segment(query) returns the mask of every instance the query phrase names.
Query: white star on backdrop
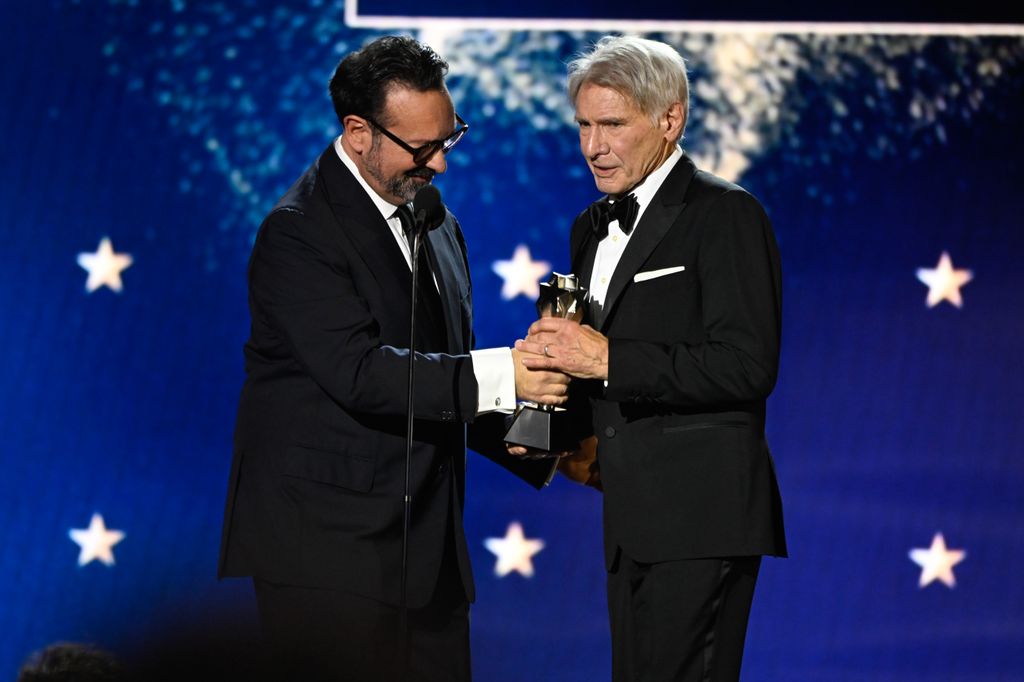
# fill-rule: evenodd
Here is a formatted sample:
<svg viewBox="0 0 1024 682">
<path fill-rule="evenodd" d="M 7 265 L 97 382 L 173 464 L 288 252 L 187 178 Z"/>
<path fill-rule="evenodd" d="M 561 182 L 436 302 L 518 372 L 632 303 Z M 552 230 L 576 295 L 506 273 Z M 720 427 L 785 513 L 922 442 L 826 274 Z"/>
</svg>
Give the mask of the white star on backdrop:
<svg viewBox="0 0 1024 682">
<path fill-rule="evenodd" d="M 504 280 L 501 296 L 504 300 L 510 300 L 520 294 L 537 300 L 540 292 L 539 286 L 540 280 L 550 272 L 551 264 L 545 261 L 533 261 L 529 249 L 525 244 L 521 244 L 516 247 L 511 260 L 503 260 L 495 261 L 492 265 L 492 270 Z"/>
<path fill-rule="evenodd" d="M 916 273 L 917 278 L 930 288 L 925 304 L 930 308 L 945 300 L 958 308 L 963 306 L 960 288 L 972 280 L 973 272 L 967 269 L 954 269 L 949 254 L 943 251 L 935 269 L 919 268 Z"/>
<path fill-rule="evenodd" d="M 533 577 L 534 572 L 532 557 L 546 546 L 543 540 L 525 538 L 521 524 L 514 521 L 509 524 L 504 538 L 487 538 L 484 543 L 486 548 L 497 556 L 495 575 L 502 578 L 514 570 L 527 578 Z"/>
<path fill-rule="evenodd" d="M 106 286 L 115 292 L 121 293 L 123 287 L 120 273 L 132 265 L 133 259 L 130 254 L 122 253 L 115 253 L 109 238 L 103 237 L 95 253 L 84 252 L 78 254 L 77 261 L 79 265 L 89 273 L 86 285 L 87 292 L 92 293 L 102 286 Z"/>
<path fill-rule="evenodd" d="M 124 539 L 125 533 L 119 530 L 107 530 L 103 517 L 98 513 L 93 513 L 88 529 L 69 529 L 69 538 L 81 547 L 78 562 L 78 566 L 84 566 L 97 559 L 107 566 L 111 566 L 115 564 L 112 548 Z"/>
<path fill-rule="evenodd" d="M 937 579 L 948 587 L 953 588 L 956 583 L 952 568 L 965 559 L 967 553 L 963 550 L 948 550 L 942 533 L 936 533 L 929 548 L 916 548 L 909 551 L 909 558 L 922 568 L 919 584 L 921 589 Z"/>
</svg>

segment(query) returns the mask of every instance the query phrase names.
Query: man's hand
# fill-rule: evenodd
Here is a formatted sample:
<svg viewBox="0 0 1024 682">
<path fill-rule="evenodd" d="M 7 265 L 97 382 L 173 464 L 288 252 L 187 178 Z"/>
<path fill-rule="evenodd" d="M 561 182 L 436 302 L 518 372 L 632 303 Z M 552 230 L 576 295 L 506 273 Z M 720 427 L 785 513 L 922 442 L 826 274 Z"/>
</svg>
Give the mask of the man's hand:
<svg viewBox="0 0 1024 682">
<path fill-rule="evenodd" d="M 515 349 L 532 355 L 524 355 L 522 361 L 526 368 L 533 370 L 556 370 L 581 379 L 597 379 L 606 380 L 608 376 L 608 339 L 588 325 L 581 325 L 574 321 L 552 317 L 545 317 L 534 322 L 529 329 L 527 338 L 516 342 Z"/>
<path fill-rule="evenodd" d="M 568 385 L 571 378 L 562 372 L 539 369 L 532 369 L 525 363 L 529 353 L 512 348 L 512 355 L 515 373 L 515 385 L 516 395 L 519 400 L 524 400 L 547 405 L 562 405 L 567 401 Z"/>
<path fill-rule="evenodd" d="M 557 468 L 560 473 L 567 478 L 577 483 L 594 488 L 603 492 L 596 452 L 598 440 L 595 436 L 591 436 L 581 441 L 578 450 L 554 453 L 534 449 L 523 446 L 506 443 L 506 448 L 509 454 L 529 459 L 558 458 Z"/>
<path fill-rule="evenodd" d="M 574 482 L 593 487 L 602 490 L 596 452 L 598 440 L 595 436 L 591 436 L 581 441 L 578 450 L 553 453 L 506 443 L 506 448 L 509 454 L 529 459 L 550 458 L 555 457 L 559 459 L 557 466 L 560 473 Z"/>
<path fill-rule="evenodd" d="M 578 451 L 551 452 L 505 442 L 506 450 L 511 455 L 528 459 L 547 459 L 568 457 L 574 455 Z"/>
<path fill-rule="evenodd" d="M 600 473 L 596 453 L 598 440 L 595 436 L 591 436 L 580 443 L 579 450 L 560 459 L 557 465 L 559 472 L 567 478 L 575 482 L 603 491 L 600 479 Z"/>
</svg>

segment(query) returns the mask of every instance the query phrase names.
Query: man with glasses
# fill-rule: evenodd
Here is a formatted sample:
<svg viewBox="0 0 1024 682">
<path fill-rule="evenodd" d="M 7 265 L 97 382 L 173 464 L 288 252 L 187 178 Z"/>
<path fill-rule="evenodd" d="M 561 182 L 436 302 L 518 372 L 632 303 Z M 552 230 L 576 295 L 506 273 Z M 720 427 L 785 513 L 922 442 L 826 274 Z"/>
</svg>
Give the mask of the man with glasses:
<svg viewBox="0 0 1024 682">
<path fill-rule="evenodd" d="M 411 39 L 388 36 L 342 59 L 330 83 L 330 93 L 343 133 L 296 182 L 266 218 L 256 238 L 249 268 L 251 335 L 245 349 L 247 377 L 240 401 L 219 568 L 220 576 L 253 576 L 262 625 L 278 656 L 302 669 L 295 679 L 406 680 L 469 680 L 468 605 L 475 595 L 462 523 L 467 422 L 471 444 L 538 488 L 548 479 L 552 463 L 517 460 L 503 452 L 500 416 L 487 414 L 514 407 L 517 398 L 552 404 L 564 403 L 568 379 L 561 373 L 526 371 L 515 350 L 472 351 L 471 290 L 466 250 L 459 224 L 451 214 L 425 238 L 420 253 L 414 438 L 411 469 L 411 508 L 405 617 L 400 616 L 411 257 L 401 215 L 418 190 L 447 169 L 445 156 L 469 129 L 455 111 L 444 81 L 448 65 L 429 48 Z"/>
</svg>

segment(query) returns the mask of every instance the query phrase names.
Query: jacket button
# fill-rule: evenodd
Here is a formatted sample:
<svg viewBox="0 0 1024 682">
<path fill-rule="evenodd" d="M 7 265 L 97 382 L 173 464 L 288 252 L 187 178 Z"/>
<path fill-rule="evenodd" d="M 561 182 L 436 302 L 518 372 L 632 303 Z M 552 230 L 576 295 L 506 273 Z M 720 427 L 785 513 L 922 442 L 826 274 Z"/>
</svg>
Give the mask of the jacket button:
<svg viewBox="0 0 1024 682">
<path fill-rule="evenodd" d="M 448 463 L 446 462 L 442 462 L 437 468 L 438 473 L 441 474 L 445 474 L 448 469 Z"/>
<path fill-rule="evenodd" d="M 605 436 L 611 438 L 615 436 L 616 432 L 615 428 L 611 426 L 607 426 L 604 431 Z"/>
</svg>

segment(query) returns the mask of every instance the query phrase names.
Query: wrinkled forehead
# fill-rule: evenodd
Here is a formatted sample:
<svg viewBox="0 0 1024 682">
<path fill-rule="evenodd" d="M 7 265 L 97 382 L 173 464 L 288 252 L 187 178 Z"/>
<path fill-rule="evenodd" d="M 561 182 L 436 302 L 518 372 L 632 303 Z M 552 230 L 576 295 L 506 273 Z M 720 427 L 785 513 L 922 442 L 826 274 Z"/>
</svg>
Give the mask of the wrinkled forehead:
<svg viewBox="0 0 1024 682">
<path fill-rule="evenodd" d="M 581 86 L 576 96 L 575 105 L 577 117 L 582 115 L 591 116 L 614 114 L 620 116 L 644 113 L 633 93 L 623 88 L 603 84 L 597 81 L 586 81 Z"/>
</svg>

